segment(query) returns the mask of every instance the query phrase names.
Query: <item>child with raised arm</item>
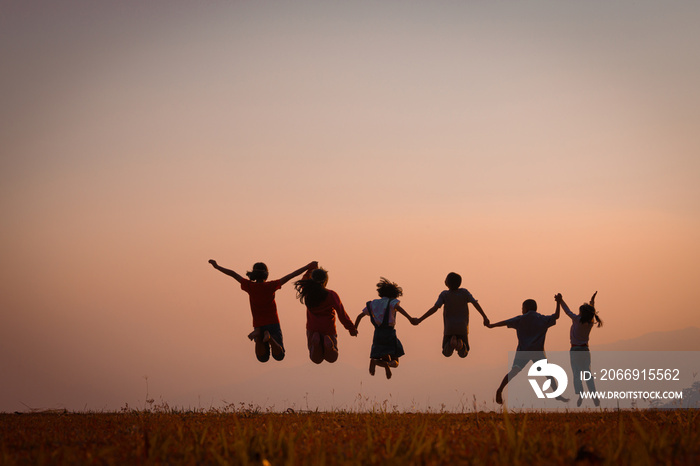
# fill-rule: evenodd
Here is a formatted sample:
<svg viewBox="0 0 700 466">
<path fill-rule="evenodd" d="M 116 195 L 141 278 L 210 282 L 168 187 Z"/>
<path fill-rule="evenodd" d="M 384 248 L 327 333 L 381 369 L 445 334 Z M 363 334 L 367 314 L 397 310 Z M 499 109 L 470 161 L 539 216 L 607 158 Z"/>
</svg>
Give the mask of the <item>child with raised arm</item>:
<svg viewBox="0 0 700 466">
<path fill-rule="evenodd" d="M 331 363 L 336 361 L 338 357 L 337 333 L 335 322 L 336 313 L 339 320 L 352 336 L 357 336 L 357 329 L 347 314 L 339 297 L 335 291 L 326 288 L 328 277 L 327 271 L 321 268 L 316 268 L 308 271 L 301 280 L 294 283 L 297 291 L 297 297 L 306 306 L 307 314 L 307 341 L 310 359 L 318 365 L 324 361 Z"/>
<path fill-rule="evenodd" d="M 362 318 L 369 316 L 372 323 L 375 328 L 371 350 L 369 372 L 374 376 L 376 366 L 384 367 L 387 379 L 392 377 L 391 369 L 399 366 L 399 358 L 405 354 L 403 347 L 396 334 L 395 325 L 397 312 L 401 313 L 414 325 L 418 325 L 418 319 L 412 317 L 400 306 L 397 298 L 403 294 L 402 289 L 396 283 L 390 282 L 382 276 L 376 287 L 380 298 L 367 302 L 366 306 L 356 319 L 354 327 L 358 327 Z"/>
<path fill-rule="evenodd" d="M 266 264 L 259 262 L 254 264 L 252 271 L 247 272 L 248 280 L 234 271 L 219 266 L 215 260 L 209 260 L 210 264 L 219 271 L 233 278 L 241 284 L 241 289 L 249 294 L 249 298 L 254 330 L 248 336 L 255 344 L 255 351 L 257 359 L 261 362 L 268 362 L 271 353 L 274 360 L 281 361 L 285 355 L 283 339 L 275 298 L 275 292 L 291 279 L 312 268 L 317 267 L 317 262 L 312 262 L 277 280 L 267 281 L 268 271 Z"/>
<path fill-rule="evenodd" d="M 602 322 L 597 313 L 594 303 L 597 292 L 596 290 L 589 302 L 580 306 L 578 315 L 572 312 L 562 298 L 560 300 L 562 308 L 567 315 L 571 318 L 572 324 L 570 330 L 570 340 L 571 344 L 570 355 L 570 360 L 573 374 L 574 390 L 578 396 L 577 405 L 579 408 L 583 401 L 582 393 L 583 391 L 583 384 L 581 378 L 582 371 L 591 371 L 591 357 L 588 344 L 591 331 L 594 325 L 594 319 L 598 327 L 602 326 Z M 596 392 L 594 377 L 590 377 L 586 382 L 587 387 L 589 392 Z M 593 397 L 594 406 L 599 406 L 600 402 L 598 398 Z"/>
<path fill-rule="evenodd" d="M 537 312 L 537 302 L 532 299 L 525 300 L 522 305 L 522 315 L 518 316 L 492 324 L 488 322 L 487 327 L 492 328 L 504 326 L 516 329 L 518 344 L 512 368 L 503 379 L 496 393 L 496 403 L 503 404 L 502 393 L 507 383 L 521 371 L 531 361 L 535 362 L 546 358 L 544 350 L 545 339 L 548 328 L 555 324 L 560 315 L 561 299 L 561 294 L 556 294 L 555 299 L 557 304 L 555 313 L 551 315 L 542 315 Z M 557 389 L 556 379 L 551 378 L 552 388 Z M 556 399 L 563 401 L 569 401 L 560 395 Z"/>
<path fill-rule="evenodd" d="M 448 289 L 441 292 L 434 306 L 418 319 L 419 323 L 436 312 L 443 305 L 444 336 L 442 342 L 442 354 L 446 357 L 451 356 L 456 349 L 460 358 L 465 358 L 468 354 L 470 348 L 468 340 L 469 326 L 469 302 L 483 316 L 485 326 L 489 321 L 478 302 L 466 288 L 460 288 L 463 279 L 459 274 L 452 272 L 446 276 L 445 283 Z"/>
</svg>

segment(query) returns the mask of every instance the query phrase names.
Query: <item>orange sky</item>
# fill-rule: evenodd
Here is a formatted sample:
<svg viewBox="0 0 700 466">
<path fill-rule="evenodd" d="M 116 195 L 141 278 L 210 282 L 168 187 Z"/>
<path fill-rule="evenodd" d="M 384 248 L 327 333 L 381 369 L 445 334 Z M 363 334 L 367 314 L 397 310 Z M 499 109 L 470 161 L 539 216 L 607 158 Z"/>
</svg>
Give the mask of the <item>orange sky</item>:
<svg viewBox="0 0 700 466">
<path fill-rule="evenodd" d="M 2 73 L 0 77 L 0 210 L 3 220 L 0 269 L 0 373 L 0 411 L 32 408 L 105 409 L 144 405 L 147 376 L 150 395 L 172 404 L 208 407 L 226 401 L 302 407 L 338 389 L 335 405 L 357 406 L 356 393 L 418 406 L 456 405 L 474 395 L 487 404 L 516 343 L 514 331 L 472 325 L 472 353 L 466 361 L 445 360 L 439 353 L 441 322 L 437 315 L 416 328 L 398 322 L 407 355 L 391 383 L 365 375 L 371 332 L 368 321 L 356 340 L 341 332 L 339 367 L 313 366 L 306 355 L 303 311 L 290 284 L 277 293 L 288 356 L 283 363 L 258 364 L 246 336 L 252 323 L 245 293 L 206 263 L 211 257 L 242 274 L 257 261 L 265 261 L 275 279 L 314 259 L 330 271 L 329 287 L 339 293 L 353 319 L 371 297 L 380 275 L 400 283 L 406 292 L 401 305 L 417 316 L 434 304 L 448 272 L 457 271 L 493 321 L 516 315 L 524 298 L 536 298 L 544 312 L 554 311 L 552 296 L 560 291 L 573 308 L 596 291 L 604 328 L 594 330 L 592 345 L 700 324 L 697 311 L 700 250 L 700 163 L 697 133 L 700 111 L 699 6 L 687 4 L 624 3 L 463 5 L 454 3 L 354 2 L 350 5 L 255 2 L 197 6 L 166 2 L 121 2 L 105 5 L 76 1 L 58 8 L 45 1 L 4 6 L 0 22 Z M 426 367 L 464 377 L 464 386 L 435 388 L 416 370 Z M 567 350 L 569 324 L 563 319 L 547 336 L 550 350 Z M 357 373 L 357 387 L 334 387 L 338 373 Z M 270 387 L 269 380 L 290 379 L 287 391 Z M 479 369 L 494 371 L 477 385 Z"/>
</svg>

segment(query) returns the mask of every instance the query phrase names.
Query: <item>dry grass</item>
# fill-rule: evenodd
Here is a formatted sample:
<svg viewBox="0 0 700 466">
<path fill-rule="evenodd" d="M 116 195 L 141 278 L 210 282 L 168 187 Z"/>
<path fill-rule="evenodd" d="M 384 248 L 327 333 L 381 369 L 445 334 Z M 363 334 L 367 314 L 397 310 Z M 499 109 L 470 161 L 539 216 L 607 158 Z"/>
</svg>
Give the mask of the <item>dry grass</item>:
<svg viewBox="0 0 700 466">
<path fill-rule="evenodd" d="M 253 408 L 228 409 L 193 412 L 162 409 L 143 411 L 124 410 L 120 413 L 56 413 L 0 414 L 0 465 L 27 464 L 264 464 L 281 465 L 364 464 L 636 464 L 700 464 L 700 418 L 697 410 L 552 413 L 402 413 L 378 411 L 367 413 L 340 412 L 320 413 L 264 413 Z"/>
</svg>

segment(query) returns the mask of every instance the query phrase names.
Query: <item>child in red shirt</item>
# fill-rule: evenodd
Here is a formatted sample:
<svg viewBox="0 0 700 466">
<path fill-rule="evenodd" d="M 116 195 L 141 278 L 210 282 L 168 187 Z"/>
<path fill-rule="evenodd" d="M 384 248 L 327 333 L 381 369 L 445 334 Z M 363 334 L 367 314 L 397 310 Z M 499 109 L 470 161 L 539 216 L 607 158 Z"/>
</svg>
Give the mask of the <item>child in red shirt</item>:
<svg viewBox="0 0 700 466">
<path fill-rule="evenodd" d="M 256 343 L 255 350 L 257 359 L 261 362 L 268 362 L 271 352 L 274 359 L 280 361 L 284 358 L 285 354 L 281 329 L 275 299 L 275 292 L 288 281 L 308 270 L 317 267 L 318 263 L 314 261 L 299 269 L 277 280 L 267 281 L 268 275 L 267 266 L 261 262 L 254 264 L 253 270 L 246 273 L 249 279 L 245 279 L 234 271 L 219 266 L 214 259 L 208 262 L 216 269 L 223 273 L 232 277 L 241 284 L 241 289 L 248 293 L 253 320 L 254 331 L 247 336 Z"/>
<path fill-rule="evenodd" d="M 297 291 L 297 296 L 307 309 L 307 339 L 310 358 L 314 363 L 319 364 L 325 361 L 332 363 L 338 359 L 337 334 L 335 323 L 336 312 L 340 321 L 349 332 L 351 336 L 357 336 L 357 330 L 346 312 L 338 295 L 332 290 L 327 289 L 328 275 L 326 270 L 317 268 L 308 271 L 301 280 L 294 283 Z"/>
</svg>

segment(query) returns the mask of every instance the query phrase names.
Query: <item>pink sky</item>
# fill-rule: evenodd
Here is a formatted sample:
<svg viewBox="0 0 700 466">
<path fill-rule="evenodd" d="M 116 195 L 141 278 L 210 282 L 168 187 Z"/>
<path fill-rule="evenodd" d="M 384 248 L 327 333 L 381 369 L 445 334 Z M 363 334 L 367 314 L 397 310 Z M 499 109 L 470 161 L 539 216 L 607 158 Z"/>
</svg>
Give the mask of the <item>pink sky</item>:
<svg viewBox="0 0 700 466">
<path fill-rule="evenodd" d="M 624 3 L 463 5 L 456 2 L 354 2 L 350 5 L 268 2 L 192 5 L 181 2 L 73 2 L 57 7 L 48 2 L 12 2 L 0 16 L 0 102 L 0 210 L 3 219 L 0 270 L 0 374 L 0 411 L 31 408 L 106 409 L 144 405 L 146 376 L 150 395 L 180 405 L 250 402 L 299 407 L 334 390 L 334 374 L 356 371 L 358 388 L 382 401 L 390 396 L 404 404 L 456 406 L 465 397 L 487 402 L 516 343 L 513 330 L 488 330 L 472 320 L 472 353 L 467 360 L 445 360 L 440 354 L 441 318 L 436 315 L 415 329 L 400 320 L 398 329 L 407 354 L 392 382 L 369 378 L 365 368 L 372 334 L 367 321 L 355 340 L 341 330 L 339 367 L 312 365 L 305 351 L 304 312 L 290 283 L 276 295 L 289 357 L 282 363 L 259 364 L 246 337 L 252 322 L 245 292 L 206 263 L 211 257 L 242 274 L 257 261 L 265 261 L 275 279 L 314 259 L 330 271 L 329 287 L 337 291 L 353 319 L 375 292 L 376 280 L 382 275 L 404 286 L 403 307 L 419 316 L 435 302 L 448 272 L 457 271 L 493 321 L 516 315 L 524 298 L 536 298 L 544 312 L 554 311 L 553 294 L 561 292 L 573 308 L 599 290 L 598 305 L 606 326 L 593 332 L 592 345 L 700 325 L 697 311 L 700 249 L 700 147 L 697 136 L 700 111 L 699 6 L 687 4 Z M 461 387 L 436 389 L 416 370 L 421 366 L 465 376 Z M 547 336 L 550 350 L 567 350 L 569 324 L 563 319 Z M 477 387 L 473 376 L 483 369 L 500 374 Z M 351 407 L 354 386 L 333 402 Z M 295 379 L 274 389 L 269 379 Z"/>
</svg>

